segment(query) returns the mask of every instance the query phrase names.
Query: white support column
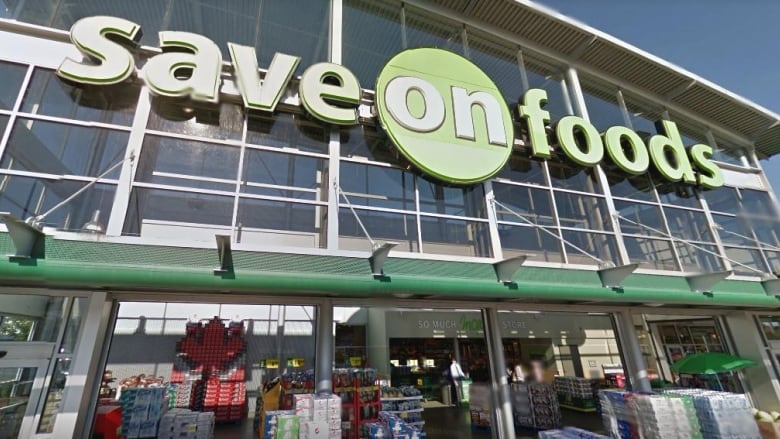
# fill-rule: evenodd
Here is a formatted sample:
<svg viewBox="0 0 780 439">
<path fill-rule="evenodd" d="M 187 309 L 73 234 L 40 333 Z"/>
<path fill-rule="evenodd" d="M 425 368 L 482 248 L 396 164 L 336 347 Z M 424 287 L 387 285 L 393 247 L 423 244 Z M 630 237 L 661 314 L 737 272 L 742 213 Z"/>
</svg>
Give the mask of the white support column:
<svg viewBox="0 0 780 439">
<path fill-rule="evenodd" d="M 340 184 L 340 137 L 338 128 L 333 128 L 330 133 L 329 150 L 327 188 L 328 197 L 327 214 L 326 247 L 330 250 L 337 250 L 339 247 L 339 212 L 340 194 L 338 188 Z"/>
<path fill-rule="evenodd" d="M 121 235 L 127 212 L 137 165 L 142 151 L 142 144 L 151 106 L 151 99 L 148 88 L 142 86 L 139 96 L 125 154 L 125 161 L 121 168 L 110 216 L 106 228 L 106 236 L 117 236 Z M 136 156 L 134 161 L 126 160 L 132 155 Z"/>
<path fill-rule="evenodd" d="M 626 310 L 618 313 L 614 315 L 619 333 L 619 345 L 625 362 L 624 369 L 627 373 L 631 384 L 632 390 L 636 392 L 649 392 L 652 390 L 648 376 L 647 367 L 645 363 L 634 326 L 631 312 Z"/>
<path fill-rule="evenodd" d="M 611 195 L 610 185 L 605 173 L 600 165 L 596 165 L 594 169 L 600 185 L 605 196 L 605 200 L 610 218 L 608 220 L 615 235 L 616 244 L 619 258 L 616 262 L 619 265 L 625 265 L 631 263 L 622 235 L 615 205 Z M 574 106 L 578 115 L 586 120 L 590 121 L 585 102 L 584 97 L 578 77 L 577 71 L 573 68 L 568 68 L 566 72 L 567 78 L 569 85 L 573 92 L 572 98 L 574 102 Z"/>
<path fill-rule="evenodd" d="M 97 370 L 100 363 L 105 337 L 111 337 L 109 325 L 111 318 L 112 304 L 105 292 L 91 292 L 86 314 L 82 323 L 79 335 L 59 412 L 56 419 L 53 434 L 53 438 L 87 438 L 90 432 L 91 423 L 86 421 L 92 418 L 92 411 L 93 395 L 97 394 L 102 375 L 102 371 Z"/>
<path fill-rule="evenodd" d="M 503 347 L 497 309 L 490 306 L 483 311 L 485 331 L 489 353 L 492 379 L 492 391 L 495 437 L 499 439 L 515 439 L 515 433 L 508 378 L 505 367 L 506 363 L 503 351 Z"/>
<path fill-rule="evenodd" d="M 317 308 L 317 324 L 315 351 L 315 392 L 332 392 L 332 372 L 334 360 L 333 305 L 330 300 L 325 300 Z"/>
<path fill-rule="evenodd" d="M 494 200 L 495 196 L 493 188 L 492 181 L 486 181 L 483 183 L 485 194 L 485 200 L 487 208 L 487 214 L 489 222 L 489 231 L 493 258 L 499 260 L 503 260 L 503 252 L 500 239 L 497 221 L 498 221 L 495 209 L 495 205 L 491 202 Z"/>
</svg>

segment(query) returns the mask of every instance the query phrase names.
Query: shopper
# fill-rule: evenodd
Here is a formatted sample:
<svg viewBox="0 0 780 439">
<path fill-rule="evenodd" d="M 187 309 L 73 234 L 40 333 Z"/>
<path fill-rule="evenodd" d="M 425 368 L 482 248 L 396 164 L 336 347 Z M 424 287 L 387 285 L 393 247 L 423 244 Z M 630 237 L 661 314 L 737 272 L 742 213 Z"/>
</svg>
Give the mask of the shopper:
<svg viewBox="0 0 780 439">
<path fill-rule="evenodd" d="M 451 388 L 450 389 L 453 404 L 457 407 L 460 407 L 461 396 L 462 394 L 461 382 L 464 376 L 464 374 L 460 366 L 457 361 L 453 358 L 450 365 L 449 370 L 449 379 Z"/>
</svg>

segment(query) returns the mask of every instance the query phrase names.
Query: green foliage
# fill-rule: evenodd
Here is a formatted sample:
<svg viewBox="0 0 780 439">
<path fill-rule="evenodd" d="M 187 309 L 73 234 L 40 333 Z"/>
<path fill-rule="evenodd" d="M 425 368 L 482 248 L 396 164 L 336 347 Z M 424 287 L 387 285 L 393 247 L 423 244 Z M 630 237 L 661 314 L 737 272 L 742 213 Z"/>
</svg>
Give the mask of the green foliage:
<svg viewBox="0 0 780 439">
<path fill-rule="evenodd" d="M 4 316 L 0 325 L 0 339 L 16 341 L 27 341 L 29 338 L 33 328 L 34 320 L 29 318 L 10 316 Z"/>
</svg>

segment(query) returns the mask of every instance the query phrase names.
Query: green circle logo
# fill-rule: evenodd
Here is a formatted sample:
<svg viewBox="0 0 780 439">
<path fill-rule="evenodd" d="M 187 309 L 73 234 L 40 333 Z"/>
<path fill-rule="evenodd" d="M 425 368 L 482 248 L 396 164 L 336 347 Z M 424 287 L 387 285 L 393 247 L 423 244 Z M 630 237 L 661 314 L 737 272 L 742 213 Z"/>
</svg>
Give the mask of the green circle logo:
<svg viewBox="0 0 780 439">
<path fill-rule="evenodd" d="M 424 172 L 446 182 L 466 184 L 484 181 L 499 171 L 511 155 L 514 133 L 511 115 L 497 86 L 485 73 L 469 60 L 446 50 L 431 48 L 417 48 L 398 53 L 384 66 L 377 79 L 375 100 L 379 119 L 383 127 L 402 154 Z"/>
</svg>

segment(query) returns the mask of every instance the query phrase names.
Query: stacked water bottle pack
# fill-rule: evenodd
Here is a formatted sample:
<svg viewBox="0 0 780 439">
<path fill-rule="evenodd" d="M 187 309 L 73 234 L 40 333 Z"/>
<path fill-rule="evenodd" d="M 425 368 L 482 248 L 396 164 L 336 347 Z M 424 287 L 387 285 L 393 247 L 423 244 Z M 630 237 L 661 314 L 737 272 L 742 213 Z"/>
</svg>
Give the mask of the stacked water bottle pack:
<svg viewBox="0 0 780 439">
<path fill-rule="evenodd" d="M 582 429 L 574 427 L 566 427 L 562 429 L 540 431 L 538 435 L 538 439 L 610 439 L 609 436 L 606 436 Z"/>
<path fill-rule="evenodd" d="M 379 415 L 379 419 L 375 422 L 363 424 L 364 431 L 361 437 L 366 437 L 369 439 L 422 439 L 426 438 L 426 434 L 415 426 L 409 424 L 394 414 L 382 411 Z"/>
<path fill-rule="evenodd" d="M 702 435 L 693 402 L 692 398 L 682 395 L 671 394 L 657 395 L 636 394 L 628 403 L 634 412 L 640 434 L 643 439 L 701 439 Z"/>
<path fill-rule="evenodd" d="M 610 436 L 621 439 L 633 439 L 639 437 L 636 418 L 633 410 L 628 403 L 635 395 L 634 393 L 616 390 L 606 390 L 599 392 L 599 397 L 602 413 L 602 418 L 605 429 Z"/>
<path fill-rule="evenodd" d="M 157 436 L 158 422 L 168 408 L 168 402 L 166 399 L 166 389 L 162 387 L 155 387 L 153 388 L 128 388 L 123 390 L 120 397 L 120 404 L 122 408 L 122 424 L 121 429 L 124 436 L 129 439 L 140 438 L 153 438 Z"/>
<path fill-rule="evenodd" d="M 174 408 L 167 412 L 160 421 L 158 439 L 212 439 L 214 435 L 215 414 L 211 412 L 194 412 L 188 409 Z"/>
<path fill-rule="evenodd" d="M 738 438 L 743 439 L 761 439 L 757 424 L 753 417 L 750 404 L 744 394 L 737 394 L 698 389 L 675 389 L 665 391 L 666 394 L 686 396 L 692 398 L 702 435 L 704 439 Z"/>
</svg>

